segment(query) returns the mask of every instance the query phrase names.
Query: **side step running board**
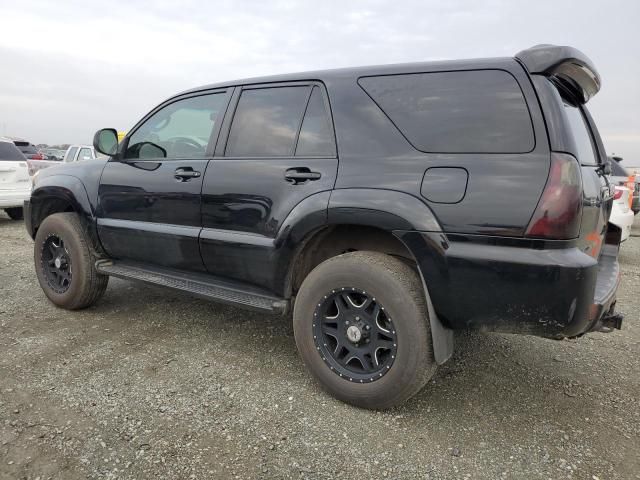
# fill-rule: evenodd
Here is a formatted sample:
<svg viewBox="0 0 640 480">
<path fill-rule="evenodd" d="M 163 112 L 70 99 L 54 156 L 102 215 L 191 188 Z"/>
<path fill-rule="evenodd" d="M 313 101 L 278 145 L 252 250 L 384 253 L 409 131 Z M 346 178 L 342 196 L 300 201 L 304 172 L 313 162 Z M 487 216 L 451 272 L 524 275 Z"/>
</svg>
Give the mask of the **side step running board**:
<svg viewBox="0 0 640 480">
<path fill-rule="evenodd" d="M 207 299 L 259 311 L 277 314 L 285 314 L 288 308 L 288 301 L 271 295 L 267 292 L 235 282 L 219 279 L 213 276 L 197 273 L 187 273 L 179 271 L 131 263 L 108 260 L 100 260 L 96 262 L 96 269 L 103 274 L 129 280 L 140 281 L 154 285 L 163 286 L 186 292 Z"/>
</svg>

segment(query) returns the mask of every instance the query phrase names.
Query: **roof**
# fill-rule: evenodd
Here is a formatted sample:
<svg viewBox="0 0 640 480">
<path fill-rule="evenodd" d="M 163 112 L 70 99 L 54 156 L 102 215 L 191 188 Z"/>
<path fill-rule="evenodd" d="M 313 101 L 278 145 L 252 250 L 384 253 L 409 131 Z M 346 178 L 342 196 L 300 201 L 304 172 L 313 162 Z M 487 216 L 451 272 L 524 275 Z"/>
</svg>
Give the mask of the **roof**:
<svg viewBox="0 0 640 480">
<path fill-rule="evenodd" d="M 413 73 L 429 71 L 442 71 L 460 69 L 493 68 L 501 68 L 514 62 L 514 57 L 499 57 L 495 58 L 488 58 L 457 60 L 440 60 L 434 61 L 364 66 L 321 70 L 290 73 L 225 81 L 196 87 L 182 92 L 180 94 L 190 93 L 205 90 L 243 85 L 286 82 L 306 80 L 315 80 L 327 82 L 344 78 L 357 78 L 372 75 L 389 75 L 403 73 Z"/>
</svg>

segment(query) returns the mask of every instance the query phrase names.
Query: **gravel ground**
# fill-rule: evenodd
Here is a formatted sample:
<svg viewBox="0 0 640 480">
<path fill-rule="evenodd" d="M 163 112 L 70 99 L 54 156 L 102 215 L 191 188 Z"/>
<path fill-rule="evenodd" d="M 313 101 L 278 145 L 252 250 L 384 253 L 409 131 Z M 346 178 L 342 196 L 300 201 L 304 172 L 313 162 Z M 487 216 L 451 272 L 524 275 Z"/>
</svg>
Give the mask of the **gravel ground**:
<svg viewBox="0 0 640 480">
<path fill-rule="evenodd" d="M 145 478 L 310 478 L 413 478 L 640 479 L 640 323 L 640 224 L 621 251 L 622 281 L 618 303 L 626 318 L 623 330 L 608 334 L 592 334 L 578 340 L 555 341 L 523 336 L 471 333 L 456 337 L 456 353 L 421 393 L 401 408 L 384 412 L 371 412 L 347 406 L 324 394 L 305 372 L 296 352 L 290 319 L 268 317 L 202 301 L 167 290 L 112 279 L 106 295 L 95 307 L 77 313 L 57 309 L 46 300 L 36 281 L 32 263 L 32 243 L 21 225 L 0 214 L 0 479 Z"/>
</svg>

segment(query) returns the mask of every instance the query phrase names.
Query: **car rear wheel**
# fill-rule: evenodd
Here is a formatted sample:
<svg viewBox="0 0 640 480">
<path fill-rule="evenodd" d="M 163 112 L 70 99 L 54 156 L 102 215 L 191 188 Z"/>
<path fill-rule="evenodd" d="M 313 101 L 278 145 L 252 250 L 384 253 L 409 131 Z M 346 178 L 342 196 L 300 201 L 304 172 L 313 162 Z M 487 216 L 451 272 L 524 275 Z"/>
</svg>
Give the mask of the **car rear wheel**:
<svg viewBox="0 0 640 480">
<path fill-rule="evenodd" d="M 21 207 L 12 207 L 14 208 L 9 208 L 5 209 L 6 214 L 13 220 L 22 220 L 23 218 L 23 208 Z"/>
<path fill-rule="evenodd" d="M 324 388 L 338 399 L 360 407 L 379 409 L 401 404 L 418 392 L 435 372 L 436 364 L 433 357 L 430 329 L 423 288 L 418 274 L 402 260 L 376 252 L 352 252 L 329 259 L 315 268 L 303 282 L 295 302 L 293 319 L 296 344 L 307 367 Z"/>
<path fill-rule="evenodd" d="M 34 251 L 35 267 L 39 283 L 47 297 L 55 304 L 61 307 L 72 310 L 85 308 L 96 302 L 103 294 L 106 289 L 109 277 L 98 273 L 95 267 L 96 259 L 91 239 L 83 227 L 77 213 L 57 213 L 46 218 L 39 227 L 35 239 Z"/>
</svg>

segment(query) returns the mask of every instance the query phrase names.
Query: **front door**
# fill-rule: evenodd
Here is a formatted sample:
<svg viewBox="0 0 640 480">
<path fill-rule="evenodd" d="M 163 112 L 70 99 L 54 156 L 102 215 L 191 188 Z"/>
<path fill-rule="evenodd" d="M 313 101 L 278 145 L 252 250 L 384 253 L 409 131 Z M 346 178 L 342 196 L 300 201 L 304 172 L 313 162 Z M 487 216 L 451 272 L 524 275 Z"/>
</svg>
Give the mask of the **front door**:
<svg viewBox="0 0 640 480">
<path fill-rule="evenodd" d="M 271 289 L 275 258 L 273 241 L 287 216 L 295 206 L 312 195 L 333 189 L 336 177 L 338 162 L 328 100 L 321 84 L 312 82 L 271 85 L 253 85 L 236 89 L 229 110 L 235 112 L 225 122 L 214 160 L 210 164 L 203 183 L 202 210 L 203 227 L 200 246 L 206 268 L 212 274 L 251 283 Z"/>
<path fill-rule="evenodd" d="M 217 125 L 221 121 L 228 102 L 228 91 L 216 91 L 171 100 L 157 108 L 124 139 L 120 154 L 109 161 L 103 171 L 99 188 L 98 233 L 106 252 L 112 257 L 179 269 L 204 270 L 197 240 L 201 229 L 201 188 L 207 165 L 212 155 L 219 129 Z"/>
</svg>

